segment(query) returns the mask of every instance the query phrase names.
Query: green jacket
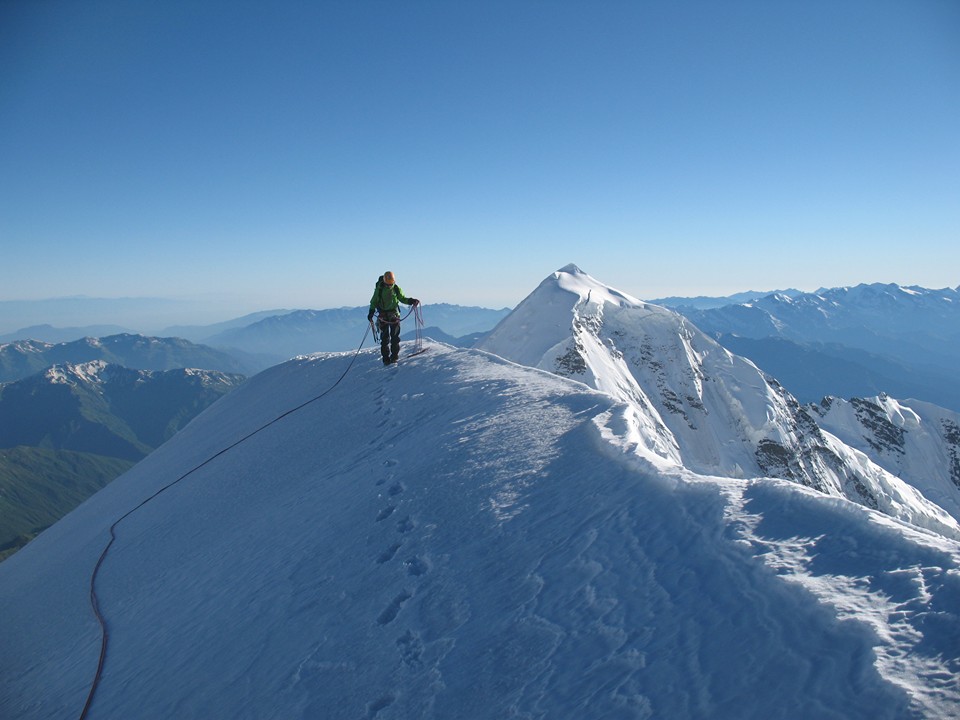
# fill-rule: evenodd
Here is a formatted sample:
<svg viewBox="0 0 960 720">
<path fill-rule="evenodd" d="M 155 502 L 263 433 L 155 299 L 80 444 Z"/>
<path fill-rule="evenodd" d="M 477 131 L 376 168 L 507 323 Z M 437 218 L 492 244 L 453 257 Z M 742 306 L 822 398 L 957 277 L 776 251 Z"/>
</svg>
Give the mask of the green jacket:
<svg viewBox="0 0 960 720">
<path fill-rule="evenodd" d="M 405 296 L 398 285 L 390 286 L 378 281 L 371 299 L 369 308 L 371 312 L 378 310 L 382 314 L 388 312 L 398 313 L 398 307 L 401 302 L 408 305 L 412 304 L 413 300 Z"/>
</svg>

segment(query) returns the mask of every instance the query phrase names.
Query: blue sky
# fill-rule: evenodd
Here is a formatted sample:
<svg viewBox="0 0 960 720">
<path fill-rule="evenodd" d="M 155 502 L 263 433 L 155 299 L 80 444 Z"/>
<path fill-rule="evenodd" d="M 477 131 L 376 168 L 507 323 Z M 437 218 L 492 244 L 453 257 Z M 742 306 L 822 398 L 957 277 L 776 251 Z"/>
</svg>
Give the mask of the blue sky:
<svg viewBox="0 0 960 720">
<path fill-rule="evenodd" d="M 880 281 L 939 287 L 960 285 L 960 3 L 928 1 L 512 2 L 237 2 L 8 0 L 0 5 L 0 301 L 69 296 L 157 296 L 196 300 L 226 316 L 269 307 L 333 307 L 365 304 L 377 274 L 392 268 L 406 291 L 426 301 L 501 306 L 516 304 L 550 272 L 572 261 L 600 280 L 642 298 L 792 287 L 803 289 Z"/>
</svg>

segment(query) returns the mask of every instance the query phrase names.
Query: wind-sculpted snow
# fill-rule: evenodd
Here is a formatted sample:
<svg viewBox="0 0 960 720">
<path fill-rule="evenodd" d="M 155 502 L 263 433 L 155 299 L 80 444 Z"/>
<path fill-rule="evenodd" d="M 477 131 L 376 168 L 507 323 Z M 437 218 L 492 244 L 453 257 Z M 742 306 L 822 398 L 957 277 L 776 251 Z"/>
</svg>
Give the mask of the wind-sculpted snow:
<svg viewBox="0 0 960 720">
<path fill-rule="evenodd" d="M 478 346 L 497 355 L 581 381 L 632 405 L 637 451 L 661 469 L 683 467 L 694 472 L 736 478 L 767 476 L 790 480 L 832 495 L 839 495 L 954 538 L 960 538 L 960 522 L 906 483 L 821 430 L 815 418 L 773 379 L 768 378 L 751 362 L 728 351 L 675 312 L 643 302 L 607 287 L 571 264 L 548 277 Z"/>
<path fill-rule="evenodd" d="M 33 720 L 78 716 L 96 666 L 99 636 L 87 599 L 89 576 L 112 522 L 162 487 L 283 413 L 331 390 L 192 473 L 121 522 L 96 586 L 110 632 L 106 666 L 89 717 L 95 718 L 424 718 L 707 718 L 768 719 L 956 717 L 960 710 L 959 545 L 844 501 L 779 481 L 720 479 L 661 469 L 662 459 L 640 451 L 636 407 L 586 385 L 482 353 L 430 344 L 426 353 L 384 369 L 375 350 L 362 352 L 352 367 L 350 354 L 299 358 L 260 374 L 207 410 L 163 447 L 0 566 L 0 716 Z"/>
<path fill-rule="evenodd" d="M 785 578 L 804 587 L 836 611 L 840 623 L 859 622 L 871 627 L 878 640 L 876 665 L 885 678 L 909 691 L 929 717 L 960 717 L 960 570 L 957 544 L 908 527 L 896 521 L 842 501 L 831 504 L 815 494 L 793 490 L 778 482 L 723 483 L 730 497 L 729 518 L 734 526 L 741 524 L 744 540 Z M 914 686 L 908 678 L 920 675 L 929 680 L 921 687 Z"/>
</svg>

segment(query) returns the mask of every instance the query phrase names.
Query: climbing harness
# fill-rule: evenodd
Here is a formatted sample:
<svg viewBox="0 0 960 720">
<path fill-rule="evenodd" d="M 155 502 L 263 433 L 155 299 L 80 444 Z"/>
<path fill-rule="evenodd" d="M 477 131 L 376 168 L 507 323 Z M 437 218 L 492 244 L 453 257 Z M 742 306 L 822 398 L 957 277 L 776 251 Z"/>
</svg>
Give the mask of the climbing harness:
<svg viewBox="0 0 960 720">
<path fill-rule="evenodd" d="M 415 316 L 415 336 L 413 342 L 413 352 L 408 353 L 407 357 L 424 353 L 422 333 L 423 326 L 422 307 L 421 303 L 414 304 L 405 316 L 392 321 L 383 319 L 378 313 L 377 321 L 372 319 L 369 321 L 373 334 L 373 339 L 375 344 L 379 344 L 381 340 L 380 324 L 389 325 L 398 325 L 412 314 Z"/>
<path fill-rule="evenodd" d="M 99 601 L 96 591 L 96 580 L 106 557 L 116 538 L 115 528 L 125 519 L 169 489 L 211 462 L 287 416 L 292 414 L 327 395 L 342 381 L 352 367 L 361 350 L 369 332 L 369 328 L 364 334 L 363 338 L 348 366 L 337 380 L 322 393 L 281 414 L 208 458 L 158 490 L 112 523 L 109 529 L 110 538 L 100 555 L 90 578 L 89 591 L 90 604 L 101 629 L 101 645 L 97 668 L 85 703 L 78 720 L 85 720 L 91 706 L 97 689 L 100 683 L 105 662 L 109 637 L 107 625 L 99 605 Z"/>
</svg>

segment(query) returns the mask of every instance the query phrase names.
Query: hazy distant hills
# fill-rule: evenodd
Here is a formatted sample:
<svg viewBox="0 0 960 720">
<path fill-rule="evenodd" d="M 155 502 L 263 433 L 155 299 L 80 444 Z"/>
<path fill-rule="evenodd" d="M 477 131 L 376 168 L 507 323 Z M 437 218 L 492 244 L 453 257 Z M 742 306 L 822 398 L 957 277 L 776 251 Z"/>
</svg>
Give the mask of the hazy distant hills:
<svg viewBox="0 0 960 720">
<path fill-rule="evenodd" d="M 366 326 L 365 314 L 356 309 L 341 308 L 325 310 L 297 310 L 286 314 L 268 316 L 248 325 L 228 329 L 205 338 L 203 342 L 212 346 L 234 348 L 251 353 L 270 354 L 282 360 L 296 355 L 328 350 L 345 350 L 352 344 L 356 348 Z"/>
<path fill-rule="evenodd" d="M 20 379 L 41 371 L 54 364 L 81 363 L 97 360 L 140 370 L 166 370 L 189 367 L 250 375 L 266 366 L 239 353 L 230 353 L 197 344 L 178 338 L 161 338 L 130 334 L 119 334 L 100 338 L 88 337 L 78 340 L 53 344 L 37 340 L 20 340 L 0 345 L 0 383 Z"/>
<path fill-rule="evenodd" d="M 167 327 L 159 337 L 150 337 L 129 348 L 122 347 L 146 336 L 124 333 L 99 339 L 103 349 L 96 350 L 97 326 L 58 328 L 47 325 L 32 326 L 1 337 L 9 346 L 0 346 L 0 382 L 38 371 L 54 362 L 79 362 L 100 359 L 142 369 L 169 369 L 175 367 L 194 367 L 252 374 L 294 356 L 324 351 L 344 351 L 358 348 L 367 328 L 367 306 L 318 310 L 304 309 L 294 310 L 284 309 L 263 311 L 209 325 L 184 325 Z M 510 312 L 510 308 L 494 309 L 440 303 L 422 306 L 425 323 L 454 344 L 463 344 L 468 337 L 488 332 Z M 403 325 L 405 335 L 415 327 L 411 316 Z M 51 343 L 47 338 L 57 338 L 57 348 L 42 347 Z M 44 342 L 23 345 L 28 340 Z"/>
<path fill-rule="evenodd" d="M 49 324 L 42 324 L 23 328 L 14 332 L 0 336 L 0 343 L 8 343 L 20 340 L 29 339 L 50 343 L 60 343 L 73 341 L 85 337 L 102 337 L 132 332 L 127 328 L 115 325 L 92 325 L 80 327 L 55 327 Z"/>
<path fill-rule="evenodd" d="M 27 378 L 0 385 L 0 509 L 0 550 L 15 548 L 18 536 L 29 534 L 49 524 L 160 445 L 204 409 L 245 380 L 242 375 L 192 369 L 157 371 L 134 370 L 98 360 L 87 363 L 56 365 Z"/>
<path fill-rule="evenodd" d="M 700 329 L 719 338 L 730 350 L 753 360 L 802 401 L 814 402 L 828 395 L 840 397 L 868 396 L 883 392 L 899 397 L 911 397 L 960 411 L 960 387 L 955 370 L 960 364 L 960 292 L 956 289 L 935 290 L 889 284 L 872 284 L 793 295 L 775 293 L 748 302 L 701 310 L 679 301 L 675 307 Z"/>
<path fill-rule="evenodd" d="M 282 359 L 298 355 L 324 351 L 342 351 L 357 349 L 367 328 L 367 307 L 355 307 L 323 310 L 299 310 L 267 317 L 246 326 L 228 329 L 201 339 L 204 343 L 215 347 L 236 349 L 255 354 L 270 354 Z M 450 337 L 454 338 L 490 330 L 511 311 L 507 308 L 495 310 L 485 308 L 443 304 L 424 306 L 423 311 L 425 323 L 439 328 Z M 414 319 L 410 316 L 403 325 L 404 333 L 414 328 Z M 406 314 L 407 309 L 404 305 L 401 310 Z"/>
<path fill-rule="evenodd" d="M 763 291 L 746 291 L 727 296 L 699 296 L 691 297 L 673 296 L 646 300 L 650 303 L 672 308 L 693 308 L 699 310 L 717 308 L 744 303 L 748 303 L 759 298 L 774 294 L 780 294 L 790 297 L 802 295 L 802 291 L 794 289 Z"/>
<path fill-rule="evenodd" d="M 166 337 L 177 337 L 199 343 L 226 331 L 248 326 L 267 318 L 285 315 L 296 311 L 289 309 L 276 309 L 256 312 L 222 322 L 206 325 L 176 325 L 165 328 L 160 334 Z"/>
</svg>

